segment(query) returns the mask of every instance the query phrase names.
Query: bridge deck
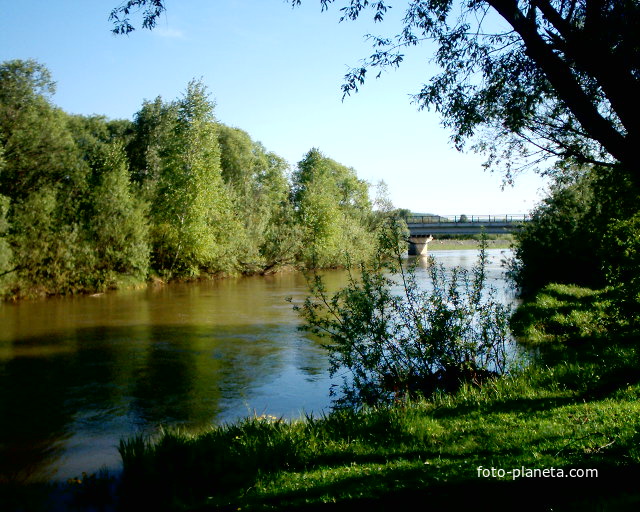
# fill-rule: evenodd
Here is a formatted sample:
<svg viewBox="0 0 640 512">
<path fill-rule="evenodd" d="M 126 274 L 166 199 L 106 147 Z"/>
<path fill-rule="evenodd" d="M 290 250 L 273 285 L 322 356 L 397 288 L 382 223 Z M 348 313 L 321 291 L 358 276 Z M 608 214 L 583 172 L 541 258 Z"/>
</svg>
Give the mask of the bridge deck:
<svg viewBox="0 0 640 512">
<path fill-rule="evenodd" d="M 504 214 L 506 215 L 438 216 L 429 215 L 421 216 L 410 216 L 406 219 L 411 236 L 419 237 L 431 235 L 478 234 L 483 231 L 489 234 L 503 234 L 512 233 L 521 228 L 522 224 L 530 220 L 530 216 L 526 214 Z"/>
</svg>

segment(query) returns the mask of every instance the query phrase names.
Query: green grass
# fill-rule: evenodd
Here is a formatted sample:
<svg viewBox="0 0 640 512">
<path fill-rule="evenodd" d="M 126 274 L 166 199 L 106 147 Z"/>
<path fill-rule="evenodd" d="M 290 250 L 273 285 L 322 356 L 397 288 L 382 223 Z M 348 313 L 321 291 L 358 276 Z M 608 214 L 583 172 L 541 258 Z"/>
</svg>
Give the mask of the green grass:
<svg viewBox="0 0 640 512">
<path fill-rule="evenodd" d="M 478 388 L 466 385 L 455 395 L 437 395 L 428 400 L 398 403 L 391 407 L 353 411 L 338 411 L 320 418 L 306 418 L 290 422 L 262 416 L 198 433 L 167 431 L 155 439 L 135 438 L 121 442 L 124 465 L 122 502 L 134 509 L 143 505 L 178 510 L 252 510 L 345 509 L 402 510 L 416 507 L 416 503 L 430 504 L 433 509 L 471 507 L 475 509 L 598 510 L 635 510 L 640 503 L 640 368 L 637 335 L 609 317 L 611 291 L 552 285 L 521 307 L 513 322 L 523 342 L 537 351 L 537 362 Z M 598 469 L 598 478 L 479 478 L 478 467 L 502 469 Z"/>
<path fill-rule="evenodd" d="M 608 337 L 610 331 L 617 326 L 610 313 L 613 302 L 612 297 L 613 291 L 608 289 L 596 290 L 561 284 L 551 284 L 542 289 L 533 300 L 521 305 L 512 319 L 512 327 L 522 343 L 532 347 L 549 343 L 561 343 L 570 340 L 575 341 Z"/>
</svg>

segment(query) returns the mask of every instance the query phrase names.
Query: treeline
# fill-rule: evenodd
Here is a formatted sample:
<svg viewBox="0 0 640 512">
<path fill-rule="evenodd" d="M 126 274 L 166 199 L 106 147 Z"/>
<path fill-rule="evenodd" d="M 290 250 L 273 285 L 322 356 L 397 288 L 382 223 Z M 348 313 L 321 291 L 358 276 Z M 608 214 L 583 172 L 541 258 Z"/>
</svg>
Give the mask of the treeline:
<svg viewBox="0 0 640 512">
<path fill-rule="evenodd" d="M 515 258 L 510 269 L 512 276 L 523 291 L 533 293 L 550 283 L 562 283 L 599 288 L 609 286 L 618 291 L 613 307 L 628 318 L 637 317 L 640 311 L 640 192 L 630 173 L 620 166 L 576 165 L 558 171 L 553 178 L 549 195 L 532 211 L 532 218 L 516 236 Z"/>
<path fill-rule="evenodd" d="M 9 61 L 0 65 L 0 293 L 5 296 L 89 292 L 141 282 L 154 275 L 163 279 L 221 274 L 267 272 L 285 265 L 331 267 L 366 258 L 376 250 L 376 230 L 382 215 L 373 211 L 367 183 L 357 177 L 356 172 L 311 149 L 291 172 L 287 161 L 252 140 L 246 132 L 216 122 L 213 105 L 202 82 L 191 81 L 181 99 L 145 101 L 132 121 L 66 114 L 52 103 L 54 84 L 46 67 L 34 61 Z"/>
</svg>

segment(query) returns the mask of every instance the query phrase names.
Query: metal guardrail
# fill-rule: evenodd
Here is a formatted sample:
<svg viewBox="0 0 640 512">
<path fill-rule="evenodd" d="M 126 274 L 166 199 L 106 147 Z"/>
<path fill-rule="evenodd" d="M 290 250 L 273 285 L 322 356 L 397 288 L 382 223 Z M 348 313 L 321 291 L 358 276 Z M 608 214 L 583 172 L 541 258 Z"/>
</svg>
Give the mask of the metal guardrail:
<svg viewBox="0 0 640 512">
<path fill-rule="evenodd" d="M 500 215 L 463 215 L 451 216 L 429 215 L 413 215 L 406 218 L 407 224 L 442 224 L 459 223 L 463 224 L 470 223 L 479 224 L 502 223 L 518 223 L 525 222 L 530 220 L 530 214 L 502 214 Z"/>
</svg>

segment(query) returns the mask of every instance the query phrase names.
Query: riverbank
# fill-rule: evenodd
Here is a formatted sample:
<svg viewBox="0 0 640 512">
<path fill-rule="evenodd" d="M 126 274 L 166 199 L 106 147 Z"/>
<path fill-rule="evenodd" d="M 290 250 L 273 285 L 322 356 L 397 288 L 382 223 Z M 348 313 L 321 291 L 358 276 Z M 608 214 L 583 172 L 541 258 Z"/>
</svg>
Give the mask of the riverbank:
<svg viewBox="0 0 640 512">
<path fill-rule="evenodd" d="M 154 273 L 143 279 L 139 278 L 123 277 L 113 282 L 108 286 L 100 288 L 90 288 L 77 290 L 67 293 L 55 293 L 47 291 L 43 286 L 27 290 L 16 290 L 0 294 L 0 303 L 14 303 L 26 301 L 33 301 L 67 297 L 95 297 L 110 293 L 149 289 L 155 289 L 170 285 L 241 278 L 246 277 L 260 277 L 297 272 L 303 272 L 305 269 L 303 265 L 285 264 L 280 264 L 263 268 L 259 270 L 240 270 L 233 272 L 204 273 L 199 275 L 188 277 L 183 276 L 169 277 L 162 277 Z M 317 269 L 318 271 L 329 270 L 334 270 L 342 267 L 328 267 Z"/>
<path fill-rule="evenodd" d="M 148 288 L 152 289 L 164 286 L 202 281 L 213 281 L 243 277 L 270 276 L 310 270 L 301 264 L 284 264 L 267 267 L 259 270 L 247 270 L 234 272 L 206 274 L 190 277 L 179 276 L 167 278 L 152 274 L 145 279 L 121 277 L 106 287 L 81 289 L 68 293 L 55 293 L 48 291 L 43 287 L 39 287 L 26 290 L 17 289 L 0 294 L 0 302 L 11 303 L 65 297 L 78 297 L 87 296 L 96 297 L 106 293 L 123 292 Z M 473 239 L 434 239 L 428 246 L 428 252 L 458 250 L 480 250 L 480 241 Z M 513 241 L 506 239 L 487 240 L 487 249 L 513 249 Z M 343 265 L 324 268 L 318 268 L 317 271 L 344 269 Z"/>
<path fill-rule="evenodd" d="M 124 438 L 120 447 L 124 468 L 123 477 L 79 474 L 61 486 L 22 485 L 0 480 L 0 510 L 121 510 L 136 509 L 173 510 L 287 510 L 350 509 L 361 506 L 374 510 L 407 509 L 423 502 L 438 508 L 565 510 L 635 510 L 640 503 L 637 481 L 640 476 L 640 356 L 636 331 L 611 316 L 612 291 L 551 285 L 518 309 L 512 324 L 523 344 L 537 353 L 537 363 L 485 384 L 484 388 L 465 387 L 455 394 L 359 412 L 347 411 L 289 421 L 262 414 L 201 431 L 169 430 L 155 437 Z"/>
<path fill-rule="evenodd" d="M 480 240 L 470 239 L 440 239 L 436 238 L 428 244 L 428 251 L 455 250 L 475 250 L 480 249 Z M 487 240 L 487 249 L 509 249 L 513 248 L 514 240 L 500 239 L 493 240 Z"/>
<path fill-rule="evenodd" d="M 482 510 L 633 510 L 640 504 L 637 482 L 640 475 L 640 359 L 636 332 L 610 316 L 610 291 L 596 291 L 551 284 L 518 311 L 512 323 L 523 344 L 537 350 L 537 362 L 481 387 L 464 386 L 457 394 L 358 412 L 340 411 L 321 417 L 287 421 L 265 415 L 195 433 L 168 431 L 153 439 L 139 437 L 121 441 L 120 449 L 124 467 L 119 504 L 128 507 L 181 510 L 344 510 L 365 507 L 369 510 L 407 509 L 421 503 L 436 509 L 470 507 Z M 77 491 L 86 498 L 82 484 L 76 484 Z"/>
</svg>

